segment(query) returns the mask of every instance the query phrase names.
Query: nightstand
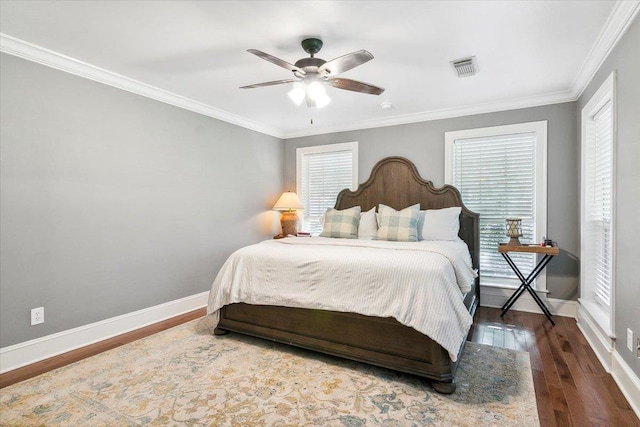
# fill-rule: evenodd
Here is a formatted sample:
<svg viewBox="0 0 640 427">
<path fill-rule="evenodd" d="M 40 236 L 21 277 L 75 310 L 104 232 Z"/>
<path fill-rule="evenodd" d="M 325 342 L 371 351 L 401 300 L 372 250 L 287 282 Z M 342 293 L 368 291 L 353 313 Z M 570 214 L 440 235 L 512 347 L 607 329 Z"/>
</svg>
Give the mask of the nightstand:
<svg viewBox="0 0 640 427">
<path fill-rule="evenodd" d="M 501 253 L 511 268 L 521 281 L 521 284 L 502 307 L 501 318 L 509 310 L 516 301 L 525 291 L 529 292 L 534 300 L 541 309 L 550 322 L 555 326 L 552 316 L 548 309 L 532 287 L 531 284 L 535 279 L 544 269 L 553 257 L 559 254 L 559 248 L 554 244 L 553 246 L 525 245 L 512 246 L 505 243 L 501 243 L 498 248 L 498 252 Z M 517 266 L 509 256 L 509 252 L 518 252 L 544 254 L 542 258 L 526 278 L 524 276 Z"/>
</svg>

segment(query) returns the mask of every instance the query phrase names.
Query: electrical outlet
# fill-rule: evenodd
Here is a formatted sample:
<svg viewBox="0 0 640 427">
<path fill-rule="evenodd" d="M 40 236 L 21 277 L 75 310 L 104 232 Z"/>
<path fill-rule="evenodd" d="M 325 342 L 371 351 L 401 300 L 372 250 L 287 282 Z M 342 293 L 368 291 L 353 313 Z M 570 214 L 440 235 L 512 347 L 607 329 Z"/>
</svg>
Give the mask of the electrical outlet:
<svg viewBox="0 0 640 427">
<path fill-rule="evenodd" d="M 636 347 L 637 357 L 640 358 L 640 337 L 638 338 L 637 339 L 637 345 Z"/>
<path fill-rule="evenodd" d="M 633 332 L 631 329 L 627 328 L 627 347 L 629 351 L 633 352 Z"/>
<path fill-rule="evenodd" d="M 31 326 L 44 323 L 44 307 L 41 307 L 37 308 L 31 309 Z"/>
</svg>

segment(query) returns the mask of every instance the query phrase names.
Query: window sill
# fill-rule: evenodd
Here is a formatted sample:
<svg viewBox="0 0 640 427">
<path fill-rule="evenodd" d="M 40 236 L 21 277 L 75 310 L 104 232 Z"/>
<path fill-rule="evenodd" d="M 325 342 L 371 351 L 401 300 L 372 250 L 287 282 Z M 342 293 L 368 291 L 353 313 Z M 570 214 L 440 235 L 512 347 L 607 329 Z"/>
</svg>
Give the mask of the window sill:
<svg viewBox="0 0 640 427">
<path fill-rule="evenodd" d="M 578 300 L 581 305 L 588 314 L 601 330 L 605 334 L 610 338 L 615 339 L 615 335 L 611 328 L 611 323 L 609 315 L 604 307 L 592 300 L 583 298 L 579 298 Z"/>
</svg>

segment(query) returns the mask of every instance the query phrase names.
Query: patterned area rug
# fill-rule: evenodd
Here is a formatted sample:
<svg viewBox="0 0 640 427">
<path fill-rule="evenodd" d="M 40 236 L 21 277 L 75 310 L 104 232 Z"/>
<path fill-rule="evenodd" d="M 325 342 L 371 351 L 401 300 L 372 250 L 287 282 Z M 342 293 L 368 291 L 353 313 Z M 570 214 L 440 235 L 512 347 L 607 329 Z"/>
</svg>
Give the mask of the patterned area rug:
<svg viewBox="0 0 640 427">
<path fill-rule="evenodd" d="M 0 424 L 4 426 L 42 425 L 51 426 L 138 426 L 142 425 L 281 426 L 538 426 L 539 422 L 528 354 L 471 343 L 467 343 L 457 374 L 458 389 L 453 395 L 441 395 L 432 390 L 428 382 L 417 377 L 236 334 L 219 337 L 211 336 L 210 319 L 202 318 L 0 390 Z"/>
</svg>

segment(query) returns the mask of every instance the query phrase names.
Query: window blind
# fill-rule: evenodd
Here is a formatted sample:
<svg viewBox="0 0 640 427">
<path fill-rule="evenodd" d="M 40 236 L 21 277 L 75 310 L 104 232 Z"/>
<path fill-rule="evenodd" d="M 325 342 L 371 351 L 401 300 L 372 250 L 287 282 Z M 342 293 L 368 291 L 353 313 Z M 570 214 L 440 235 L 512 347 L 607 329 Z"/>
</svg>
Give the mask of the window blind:
<svg viewBox="0 0 640 427">
<path fill-rule="evenodd" d="M 535 242 L 536 224 L 536 202 L 535 198 L 536 172 L 536 132 L 510 134 L 454 140 L 453 153 L 453 183 L 460 191 L 465 205 L 470 209 L 480 214 L 480 266 L 483 278 L 515 279 L 516 276 L 497 250 L 499 243 L 507 241 L 505 219 L 509 217 L 522 217 L 522 233 L 521 242 Z M 522 271 L 531 271 L 535 264 L 535 254 L 514 253 L 510 256 Z M 520 281 L 513 281 L 512 285 L 518 285 Z"/>
<path fill-rule="evenodd" d="M 588 238 L 586 245 L 587 250 L 583 262 L 587 267 L 588 273 L 584 279 L 593 282 L 587 285 L 595 294 L 595 300 L 607 307 L 610 305 L 612 273 L 612 122 L 613 118 L 611 101 L 609 101 L 593 116 L 593 120 L 587 125 L 586 182 L 586 195 L 585 208 L 586 230 Z"/>
<path fill-rule="evenodd" d="M 341 150 L 327 152 L 304 154 L 302 158 L 301 189 L 301 197 L 304 208 L 303 216 L 304 220 L 304 228 L 314 236 L 319 234 L 322 229 L 319 219 L 330 208 L 334 207 L 338 193 L 344 189 L 353 187 L 353 150 Z"/>
</svg>

